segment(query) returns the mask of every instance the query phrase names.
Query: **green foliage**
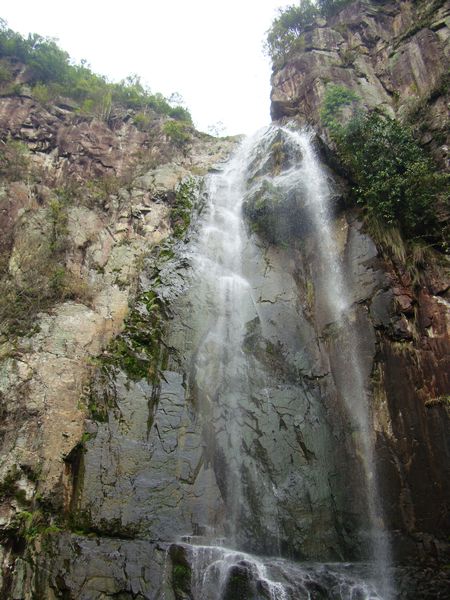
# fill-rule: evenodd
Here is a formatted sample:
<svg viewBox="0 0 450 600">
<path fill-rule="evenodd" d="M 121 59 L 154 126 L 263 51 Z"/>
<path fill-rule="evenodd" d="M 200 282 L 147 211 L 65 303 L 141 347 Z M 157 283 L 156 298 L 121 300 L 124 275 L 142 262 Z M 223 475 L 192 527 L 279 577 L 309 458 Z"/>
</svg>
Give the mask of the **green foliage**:
<svg viewBox="0 0 450 600">
<path fill-rule="evenodd" d="M 352 0 L 300 0 L 299 5 L 290 5 L 285 8 L 279 9 L 278 14 L 267 33 L 265 48 L 267 53 L 275 64 L 283 64 L 285 61 L 296 49 L 301 48 L 301 34 L 314 23 L 315 18 L 319 16 L 327 17 L 338 11 Z"/>
<path fill-rule="evenodd" d="M 180 182 L 176 190 L 175 204 L 172 208 L 170 215 L 170 220 L 174 237 L 179 238 L 183 236 L 190 223 L 192 211 L 199 192 L 200 180 L 195 177 L 189 177 Z"/>
<path fill-rule="evenodd" d="M 14 468 L 8 472 L 0 483 L 0 501 L 2 501 L 9 497 L 14 496 L 17 491 L 17 482 L 20 477 L 20 474 L 17 468 Z"/>
<path fill-rule="evenodd" d="M 185 564 L 174 564 L 172 568 L 172 587 L 176 598 L 179 599 L 184 598 L 191 596 L 189 592 L 189 596 L 185 595 L 190 591 L 190 587 L 192 574 L 191 570 L 189 566 Z"/>
<path fill-rule="evenodd" d="M 65 198 L 56 196 L 50 200 L 48 209 L 49 217 L 51 224 L 50 249 L 53 252 L 61 252 L 65 246 L 65 240 L 67 233 L 67 208 Z"/>
<path fill-rule="evenodd" d="M 332 15 L 336 13 L 340 10 L 346 5 L 355 0 L 317 0 L 316 3 L 319 11 L 321 15 L 327 17 Z"/>
<path fill-rule="evenodd" d="M 318 14 L 317 6 L 310 0 L 302 0 L 299 5 L 291 5 L 283 9 L 279 9 L 278 17 L 274 20 L 270 29 L 268 30 L 265 48 L 266 52 L 271 58 L 274 63 L 282 63 L 296 47 L 300 34 L 304 31 L 307 26 L 311 25 Z"/>
<path fill-rule="evenodd" d="M 61 532 L 63 529 L 55 523 L 49 523 L 49 515 L 39 509 L 36 509 L 32 512 L 25 510 L 20 511 L 16 516 L 16 528 L 19 536 L 23 538 L 28 542 L 32 542 L 39 537 L 45 536 Z"/>
<path fill-rule="evenodd" d="M 5 22 L 0 19 L 0 56 L 20 61 L 28 66 L 28 75 L 36 99 L 43 102 L 49 102 L 60 96 L 72 98 L 80 103 L 80 112 L 108 120 L 112 105 L 116 103 L 125 107 L 138 110 L 149 109 L 158 114 L 169 116 L 180 121 L 192 123 L 189 111 L 181 106 L 174 106 L 160 93 L 153 94 L 141 82 L 137 75 L 130 76 L 118 83 L 110 83 L 103 77 L 92 72 L 85 61 L 75 65 L 71 64 L 69 55 L 57 45 L 54 39 L 43 37 L 37 34 L 29 34 L 26 38 L 8 28 Z"/>
<path fill-rule="evenodd" d="M 402 242 L 402 235 L 408 239 L 423 238 L 430 242 L 436 242 L 445 250 L 445 235 L 438 223 L 437 213 L 449 213 L 447 190 L 450 176 L 440 172 L 414 138 L 413 131 L 407 126 L 379 112 L 363 113 L 357 105 L 358 98 L 353 91 L 341 85 L 329 84 L 327 88 L 320 114 L 322 123 L 327 128 L 336 146 L 339 157 L 353 183 L 352 197 L 365 208 L 369 224 L 375 236 L 388 254 L 403 263 L 408 259 L 412 266 L 413 278 L 417 280 L 417 262 Z"/>
<path fill-rule="evenodd" d="M 32 87 L 32 92 L 35 99 L 42 104 L 46 104 L 50 102 L 55 99 L 58 95 L 59 90 L 55 90 L 52 86 L 44 84 L 37 84 Z"/>
<path fill-rule="evenodd" d="M 101 422 L 108 422 L 108 412 L 109 404 L 107 401 L 107 397 L 101 399 L 96 397 L 95 395 L 91 394 L 87 407 L 90 416 L 94 421 Z"/>
<path fill-rule="evenodd" d="M 182 150 L 186 150 L 188 145 L 192 138 L 190 127 L 185 122 L 173 120 L 165 122 L 163 129 L 164 133 L 172 142 L 177 147 Z"/>
<path fill-rule="evenodd" d="M 90 286 L 78 275 L 66 269 L 65 258 L 67 243 L 67 211 L 69 200 L 66 190 L 56 190 L 56 195 L 50 199 L 44 213 L 46 221 L 49 225 L 43 229 L 45 235 L 37 246 L 23 249 L 14 255 L 14 269 L 10 273 L 9 266 L 9 256 L 7 251 L 0 254 L 0 339 L 32 334 L 35 330 L 37 313 L 47 310 L 55 303 L 71 299 L 89 303 L 92 298 Z"/>
<path fill-rule="evenodd" d="M 0 63 L 0 85 L 2 84 L 9 83 L 12 79 L 12 74 L 10 69 L 7 64 Z"/>
<path fill-rule="evenodd" d="M 112 342 L 107 352 L 103 357 L 104 364 L 119 367 L 124 370 L 132 380 L 146 379 L 155 384 L 159 381 L 160 371 L 164 366 L 167 359 L 167 350 L 163 344 L 163 335 L 166 321 L 168 317 L 166 302 L 156 291 L 158 286 L 157 274 L 154 275 L 155 289 L 141 294 L 135 306 L 126 320 L 123 333 Z"/>
<path fill-rule="evenodd" d="M 133 118 L 133 122 L 136 126 L 136 127 L 142 131 L 144 131 L 150 126 L 152 121 L 151 117 L 148 113 L 144 112 L 138 112 Z"/>
<path fill-rule="evenodd" d="M 399 226 L 402 232 L 407 238 L 424 237 L 431 240 L 439 238 L 439 229 L 437 219 L 437 205 L 448 205 L 448 189 L 449 176 L 438 172 L 430 159 L 415 140 L 411 129 L 394 119 L 373 112 L 355 117 L 343 128 L 333 133 L 340 158 L 347 169 L 354 184 L 353 191 L 356 201 L 364 206 L 368 214 L 382 219 L 386 224 Z"/>
<path fill-rule="evenodd" d="M 24 335 L 29 335 L 36 331 L 36 315 L 40 312 L 46 311 L 56 303 L 70 299 L 89 304 L 92 299 L 93 290 L 79 274 L 70 271 L 66 265 L 66 253 L 68 241 L 67 219 L 70 206 L 82 202 L 86 205 L 98 207 L 105 203 L 110 195 L 116 193 L 123 184 L 123 179 L 112 175 L 105 176 L 82 183 L 73 179 L 66 179 L 63 186 L 53 190 L 49 196 L 41 200 L 45 203 L 41 210 L 46 219 L 40 218 L 43 236 L 38 241 L 31 236 L 32 247 L 19 249 L 14 255 L 14 265 L 10 272 L 10 244 L 5 233 L 0 254 L 0 341 Z M 40 174 L 32 165 L 26 145 L 16 140 L 8 139 L 0 142 L 0 176 L 7 181 L 40 180 Z M 24 224 L 29 216 L 33 219 L 33 212 L 23 219 Z M 7 186 L 5 192 L 7 198 L 8 190 Z"/>
<path fill-rule="evenodd" d="M 333 84 L 329 84 L 327 87 L 323 103 L 321 108 L 320 115 L 322 123 L 335 135 L 343 132 L 342 117 L 343 109 L 348 106 L 351 106 L 359 100 L 359 97 L 351 90 L 345 86 Z"/>
<path fill-rule="evenodd" d="M 192 124 L 192 121 L 191 116 L 189 112 L 185 107 L 179 106 L 174 106 L 176 107 L 171 107 L 167 114 L 171 117 L 176 120 L 185 122 L 191 124 Z"/>
<path fill-rule="evenodd" d="M 406 271 L 410 277 L 411 281 L 414 285 L 424 285 L 428 282 L 425 277 L 426 273 L 430 274 L 433 269 L 441 264 L 445 267 L 445 260 L 443 260 L 442 254 L 434 249 L 433 244 L 431 244 L 419 239 L 406 239 L 398 226 L 393 225 L 389 225 L 379 216 L 373 213 L 366 216 L 366 224 L 368 231 L 373 239 L 384 255 L 393 261 L 394 265 L 400 265 L 402 272 Z"/>
<path fill-rule="evenodd" d="M 162 283 L 160 273 L 161 265 L 174 257 L 173 243 L 183 236 L 190 222 L 190 216 L 199 192 L 200 184 L 200 178 L 191 177 L 182 181 L 178 186 L 176 192 L 175 202 L 171 212 L 171 223 L 173 230 L 172 239 L 165 242 L 162 246 L 155 249 L 155 264 L 151 277 L 152 286 L 150 290 L 141 293 L 126 320 L 123 332 L 112 341 L 106 353 L 102 355 L 101 362 L 105 367 L 118 367 L 125 371 L 132 381 L 144 379 L 156 385 L 159 381 L 163 370 L 167 368 L 169 349 L 164 343 L 166 324 L 170 316 L 169 306 L 167 300 L 161 290 Z M 104 420 L 104 412 L 98 409 L 105 403 L 100 400 L 89 401 L 89 406 Z"/>
<path fill-rule="evenodd" d="M 431 398 L 425 401 L 425 406 L 428 408 L 438 406 L 444 406 L 450 407 L 450 395 L 443 395 L 435 398 Z"/>
<path fill-rule="evenodd" d="M 44 265 L 37 256 L 35 261 L 31 258 L 28 262 L 26 274 L 27 278 L 26 284 L 19 283 L 4 272 L 0 282 L 0 342 L 19 336 L 30 335 L 36 331 L 36 315 L 40 312 L 47 310 L 56 303 L 71 299 L 86 303 L 89 303 L 92 298 L 91 290 L 89 286 L 84 280 L 67 270 L 64 264 L 52 257 Z"/>
</svg>

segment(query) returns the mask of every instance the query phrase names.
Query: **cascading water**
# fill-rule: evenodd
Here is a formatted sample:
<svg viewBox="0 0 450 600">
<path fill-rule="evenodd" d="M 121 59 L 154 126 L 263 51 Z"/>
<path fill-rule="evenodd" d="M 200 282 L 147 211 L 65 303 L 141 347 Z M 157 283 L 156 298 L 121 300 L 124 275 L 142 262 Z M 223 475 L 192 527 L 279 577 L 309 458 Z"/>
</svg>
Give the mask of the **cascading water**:
<svg viewBox="0 0 450 600">
<path fill-rule="evenodd" d="M 209 203 L 190 251 L 193 279 L 190 295 L 202 307 L 188 384 L 194 391 L 204 423 L 204 468 L 212 468 L 225 505 L 220 519 L 205 499 L 202 526 L 197 526 L 196 536 L 186 535 L 180 539 L 193 573 L 189 592 L 194 600 L 230 600 L 235 598 L 285 600 L 308 598 L 364 599 L 389 598 L 389 583 L 386 574 L 389 563 L 389 548 L 383 526 L 374 462 L 374 450 L 364 368 L 359 359 L 361 343 L 353 323 L 356 318 L 333 234 L 330 185 L 314 153 L 309 133 L 274 127 L 244 142 L 222 171 L 209 177 Z M 306 530 L 323 527 L 322 540 L 316 547 L 305 538 L 299 548 L 313 548 L 310 553 L 320 558 L 320 548 L 334 548 L 332 556 L 342 556 L 337 548 L 342 537 L 333 517 L 335 498 L 328 488 L 333 469 L 316 478 L 314 461 L 332 454 L 325 440 L 310 450 L 301 426 L 308 419 L 313 430 L 324 418 L 316 388 L 311 393 L 298 379 L 304 360 L 294 323 L 283 322 L 283 313 L 276 313 L 276 305 L 292 306 L 296 301 L 291 287 L 270 296 L 271 287 L 260 281 L 270 278 L 271 260 L 283 260 L 263 253 L 242 219 L 242 204 L 249 193 L 263 184 L 276 190 L 279 203 L 300 188 L 305 205 L 305 215 L 322 267 L 315 275 L 316 305 L 320 305 L 321 329 L 334 327 L 334 357 L 332 367 L 335 384 L 357 438 L 356 448 L 362 464 L 372 560 L 375 565 L 374 585 L 354 564 L 299 564 L 280 559 L 259 559 L 243 550 L 254 549 L 264 553 L 282 553 L 294 524 L 293 509 L 298 512 L 300 538 Z M 261 471 L 268 453 L 276 451 L 279 444 L 274 423 L 280 431 L 291 429 L 304 457 L 298 464 L 297 450 L 277 462 Z M 265 154 L 279 136 L 289 157 L 285 165 L 271 165 Z M 280 360 L 281 342 L 271 343 L 271 329 L 282 328 L 293 349 Z M 307 523 L 301 503 L 310 502 L 312 515 Z M 266 374 L 275 365 L 283 376 Z M 286 432 L 287 451 L 294 446 Z M 273 280 L 270 286 L 285 285 L 281 280 Z"/>
<path fill-rule="evenodd" d="M 377 578 L 382 584 L 383 597 L 387 599 L 391 593 L 391 583 L 387 574 L 391 561 L 388 537 L 383 524 L 383 513 L 379 493 L 376 470 L 374 462 L 374 435 L 369 408 L 369 398 L 362 365 L 360 359 L 361 353 L 359 335 L 353 324 L 355 319 L 350 300 L 345 275 L 340 262 L 338 248 L 332 233 L 330 208 L 331 190 L 326 176 L 314 152 L 311 141 L 312 135 L 307 132 L 295 132 L 288 129 L 284 129 L 290 140 L 301 149 L 303 159 L 300 168 L 295 171 L 294 180 L 302 180 L 307 189 L 307 194 L 311 199 L 308 205 L 318 240 L 318 247 L 327 285 L 321 287 L 328 292 L 325 297 L 330 322 L 336 323 L 338 334 L 334 344 L 339 348 L 337 370 L 346 375 L 341 378 L 341 394 L 351 420 L 356 427 L 359 437 L 359 447 L 365 479 L 365 489 L 371 532 L 372 557 L 377 566 Z"/>
<path fill-rule="evenodd" d="M 240 430 L 242 426 L 242 416 L 239 405 L 239 399 L 247 394 L 246 363 L 242 347 L 243 333 L 253 304 L 249 282 L 242 275 L 241 261 L 244 233 L 241 211 L 243 192 L 243 178 L 240 170 L 242 162 L 241 155 L 246 153 L 245 145 L 220 175 L 210 178 L 208 196 L 212 201 L 200 232 L 199 239 L 193 253 L 193 267 L 199 282 L 199 294 L 205 302 L 204 326 L 205 334 L 196 353 L 194 367 L 194 378 L 203 411 L 210 413 L 215 424 L 215 436 L 226 438 L 223 446 L 227 448 L 229 467 L 226 490 L 228 511 L 226 524 L 227 535 L 234 539 L 238 515 L 241 504 L 241 486 L 240 471 L 242 460 L 240 452 Z"/>
</svg>

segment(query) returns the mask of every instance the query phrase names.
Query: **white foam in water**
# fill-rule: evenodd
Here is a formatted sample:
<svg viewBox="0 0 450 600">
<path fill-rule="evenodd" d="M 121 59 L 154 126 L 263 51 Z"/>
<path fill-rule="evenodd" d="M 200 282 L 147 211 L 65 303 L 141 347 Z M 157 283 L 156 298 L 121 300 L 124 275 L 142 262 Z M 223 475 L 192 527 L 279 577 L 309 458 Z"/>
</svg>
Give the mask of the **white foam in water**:
<svg viewBox="0 0 450 600">
<path fill-rule="evenodd" d="M 193 570 L 192 589 L 195 598 L 201 599 L 220 600 L 225 592 L 232 567 L 245 565 L 246 569 L 251 573 L 251 578 L 255 583 L 259 582 L 264 584 L 270 595 L 270 600 L 290 600 L 282 584 L 269 579 L 266 566 L 257 558 L 247 553 L 216 546 L 192 546 L 192 566 Z"/>
<path fill-rule="evenodd" d="M 191 592 L 195 600 L 221 600 L 227 592 L 228 579 L 235 574 L 234 569 L 238 568 L 244 571 L 251 586 L 250 599 L 255 600 L 310 600 L 318 597 L 333 600 L 385 600 L 376 592 L 374 584 L 358 573 L 362 566 L 349 563 L 325 564 L 301 564 L 282 559 L 266 559 L 220 546 L 207 545 L 185 546 L 192 569 Z"/>
</svg>

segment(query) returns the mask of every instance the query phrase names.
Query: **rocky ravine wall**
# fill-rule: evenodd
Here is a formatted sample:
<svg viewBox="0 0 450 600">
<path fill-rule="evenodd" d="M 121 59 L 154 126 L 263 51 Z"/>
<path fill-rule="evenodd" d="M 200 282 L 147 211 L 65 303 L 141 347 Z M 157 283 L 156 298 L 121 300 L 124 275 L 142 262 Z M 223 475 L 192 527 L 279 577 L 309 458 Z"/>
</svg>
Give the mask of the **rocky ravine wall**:
<svg viewBox="0 0 450 600">
<path fill-rule="evenodd" d="M 397 558 L 404 560 L 444 560 L 448 552 L 450 483 L 449 472 L 450 458 L 449 421 L 450 359 L 449 272 L 445 264 L 439 269 L 426 266 L 420 284 L 414 286 L 405 266 L 379 255 L 387 276 L 384 286 L 374 294 L 359 300 L 368 306 L 377 341 L 372 373 L 374 420 L 376 430 L 383 495 L 389 527 L 392 531 Z M 301 48 L 283 65 L 275 66 L 272 78 L 272 118 L 277 119 L 296 117 L 301 123 L 311 124 L 327 138 L 321 126 L 319 114 L 327 83 L 341 84 L 353 89 L 368 107 L 383 107 L 392 115 L 413 123 L 423 144 L 428 146 L 443 167 L 448 167 L 448 88 L 450 3 L 443 1 L 414 2 L 407 0 L 397 2 L 361 0 L 350 4 L 327 22 L 320 19 L 302 35 Z"/>
<path fill-rule="evenodd" d="M 173 519 L 192 521 L 178 509 L 180 494 L 189 497 L 196 481 L 201 443 L 185 401 L 185 382 L 181 374 L 167 380 L 160 391 L 164 401 L 159 410 L 151 386 L 119 374 L 111 387 L 101 381 L 90 387 L 93 357 L 98 356 L 120 329 L 137 285 L 137 271 L 146 252 L 172 233 L 170 210 L 176 199 L 175 186 L 188 172 L 206 169 L 227 152 L 227 144 L 195 136 L 187 157 L 162 136 L 159 119 L 155 118 L 149 131 L 141 131 L 132 124 L 132 115 L 118 111 L 107 123 L 79 116 L 67 102 L 46 109 L 29 97 L 1 98 L 3 132 L 26 142 L 38 171 L 46 173 L 42 180 L 8 181 L 4 186 L 1 217 L 5 222 L 3 245 L 11 275 L 26 286 L 28 269 L 20 256 L 37 256 L 37 265 L 47 260 L 52 231 L 51 202 L 59 185 L 73 176 L 81 185 L 108 173 L 121 178 L 113 191 L 107 188 L 97 199 L 82 185 L 67 209 L 64 257 L 66 269 L 88 285 L 88 294 L 73 294 L 75 299 L 59 302 L 35 318 L 38 325 L 28 336 L 6 341 L 1 348 L 2 453 L 1 524 L 2 529 L 3 595 L 16 599 L 40 597 L 95 598 L 110 597 L 137 598 L 158 596 L 167 564 L 166 546 L 153 537 L 154 524 L 171 527 Z M 374 410 L 385 500 L 391 529 L 395 531 L 397 556 L 406 561 L 445 559 L 448 487 L 448 409 L 442 398 L 448 391 L 448 285 L 440 272 L 429 273 L 421 288 L 414 288 L 406 271 L 379 255 L 354 215 L 348 214 L 341 244 L 349 272 L 355 275 L 356 300 L 372 321 Z M 371 106 L 381 101 L 394 112 L 406 96 L 380 90 L 374 72 L 389 53 L 392 26 L 406 33 L 398 38 L 399 47 L 418 35 L 416 11 L 432 7 L 431 3 L 358 2 L 335 18 L 336 30 L 322 22 L 308 33 L 315 41 L 274 75 L 273 117 L 297 116 L 318 126 L 319 105 L 327 79 L 353 87 Z M 158 490 L 149 496 L 148 453 L 156 451 L 157 467 L 175 482 L 172 495 L 161 494 L 161 505 L 151 512 Z M 359 86 L 357 71 L 341 53 L 346 46 L 327 48 L 326 36 L 339 35 L 343 45 L 352 35 L 358 43 L 355 58 L 370 70 Z M 442 53 L 446 38 L 445 4 L 430 11 L 431 32 Z M 442 131 L 442 98 L 433 86 L 426 126 L 431 131 Z M 54 516 L 76 514 L 65 531 L 42 531 L 48 523 L 33 522 L 40 510 Z M 300 304 L 308 304 L 307 280 L 302 276 L 299 258 L 288 263 L 298 283 Z M 308 447 L 300 440 L 297 460 L 308 463 Z M 445 151 L 435 135 L 429 143 L 444 161 Z M 429 60 L 423 76 L 441 68 L 442 62 Z M 430 87 L 419 84 L 417 96 L 428 100 Z M 148 288 L 152 269 L 145 269 L 140 281 Z M 86 421 L 89 404 L 101 419 Z M 427 575 L 424 595 L 411 597 L 433 598 Z M 172 563 L 183 572 L 183 557 L 172 557 Z M 106 401 L 110 422 L 105 424 L 102 400 Z M 169 457 L 182 454 L 183 469 Z M 192 494 L 196 506 L 204 481 Z M 404 54 L 417 57 L 417 46 Z M 280 250 L 269 248 L 276 262 Z M 383 23 L 385 42 L 379 41 Z M 377 43 L 382 50 L 375 60 Z M 288 271 L 281 260 L 283 277 Z"/>
<path fill-rule="evenodd" d="M 384 108 L 390 115 L 416 123 L 422 144 L 429 146 L 440 163 L 449 167 L 448 93 L 448 76 L 450 57 L 450 3 L 445 0 L 400 0 L 396 2 L 381 0 L 360 0 L 350 4 L 329 20 L 318 19 L 315 26 L 308 28 L 301 36 L 299 43 L 300 50 L 283 65 L 276 66 L 272 78 L 272 119 L 295 116 L 321 130 L 319 114 L 327 83 L 331 82 L 347 86 L 355 92 L 366 106 Z"/>
<path fill-rule="evenodd" d="M 88 408 L 87 387 L 92 369 L 92 361 L 121 329 L 136 289 L 137 277 L 145 255 L 172 235 L 176 225 L 177 187 L 186 177 L 203 173 L 227 155 L 234 143 L 193 132 L 189 148 L 179 149 L 163 132 L 164 119 L 155 114 L 144 131 L 135 126 L 132 112 L 116 107 L 107 122 L 80 114 L 69 100 L 45 106 L 28 96 L 2 96 L 0 100 L 0 132 L 2 148 L 11 140 L 21 142 L 20 153 L 26 156 L 26 166 L 0 182 L 0 246 L 4 277 L 18 289 L 18 299 L 41 280 L 47 286 L 45 265 L 53 260 L 56 231 L 61 270 L 69 288 L 68 293 L 45 305 L 45 309 L 32 317 L 24 336 L 11 329 L 0 340 L 0 534 L 2 546 L 0 553 L 4 577 L 0 581 L 5 597 L 23 597 L 11 588 L 10 571 L 16 554 L 22 553 L 24 540 L 18 533 L 26 521 L 43 514 L 62 514 L 69 502 L 72 489 L 71 470 L 67 461 L 71 452 L 82 440 Z"/>
</svg>

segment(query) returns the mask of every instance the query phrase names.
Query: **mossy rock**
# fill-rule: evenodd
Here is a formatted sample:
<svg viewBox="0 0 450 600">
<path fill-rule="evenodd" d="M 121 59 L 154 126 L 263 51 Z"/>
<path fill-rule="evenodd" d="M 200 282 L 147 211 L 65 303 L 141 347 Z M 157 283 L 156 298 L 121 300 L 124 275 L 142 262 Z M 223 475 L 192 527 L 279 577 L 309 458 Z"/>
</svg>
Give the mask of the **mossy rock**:
<svg viewBox="0 0 450 600">
<path fill-rule="evenodd" d="M 191 583 L 192 575 L 192 570 L 187 558 L 185 548 L 174 544 L 169 547 L 169 554 L 172 564 L 172 570 L 171 574 L 172 584 L 172 588 L 175 596 L 175 600 L 187 600 L 192 599 Z"/>
<path fill-rule="evenodd" d="M 241 561 L 240 563 L 231 567 L 228 573 L 225 590 L 223 596 L 223 600 L 257 600 L 258 597 L 256 589 L 256 584 L 251 572 L 251 566 L 245 561 Z"/>
</svg>

